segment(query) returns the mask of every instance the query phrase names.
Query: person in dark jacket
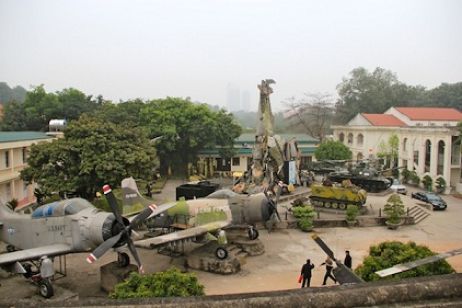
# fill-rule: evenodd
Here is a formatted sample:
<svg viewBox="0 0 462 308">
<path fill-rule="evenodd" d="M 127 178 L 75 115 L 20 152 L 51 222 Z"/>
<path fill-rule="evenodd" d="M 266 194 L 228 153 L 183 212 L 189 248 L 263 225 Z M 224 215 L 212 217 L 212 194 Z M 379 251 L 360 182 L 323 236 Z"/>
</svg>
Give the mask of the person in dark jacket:
<svg viewBox="0 0 462 308">
<path fill-rule="evenodd" d="M 307 259 L 305 264 L 302 266 L 301 273 L 303 280 L 301 288 L 304 288 L 306 284 L 306 287 L 310 287 L 310 282 L 312 274 L 312 269 L 314 268 L 314 264 L 311 264 L 311 263 L 310 259 Z"/>
<path fill-rule="evenodd" d="M 329 257 L 327 257 L 326 261 L 320 265 L 325 265 L 326 267 L 326 271 L 323 282 L 323 285 L 326 285 L 327 279 L 327 278 L 331 278 L 334 282 L 335 283 L 337 282 L 335 278 L 332 274 L 333 266 L 333 262 L 331 258 Z"/>
<path fill-rule="evenodd" d="M 346 255 L 344 261 L 344 265 L 350 269 L 352 268 L 352 258 L 350 254 L 349 250 L 347 250 L 345 251 Z"/>
</svg>

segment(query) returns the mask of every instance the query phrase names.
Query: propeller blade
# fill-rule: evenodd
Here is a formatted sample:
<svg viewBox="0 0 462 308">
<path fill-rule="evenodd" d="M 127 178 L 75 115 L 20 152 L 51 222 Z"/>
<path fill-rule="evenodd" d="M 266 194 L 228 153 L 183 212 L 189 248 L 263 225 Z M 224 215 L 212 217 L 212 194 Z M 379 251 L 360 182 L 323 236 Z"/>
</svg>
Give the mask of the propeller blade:
<svg viewBox="0 0 462 308">
<path fill-rule="evenodd" d="M 320 247 L 331 259 L 335 261 L 334 253 L 332 251 L 322 239 L 316 234 L 316 233 L 312 235 L 313 240 L 317 243 Z"/>
<path fill-rule="evenodd" d="M 139 256 L 135 247 L 132 240 L 129 238 L 127 241 L 128 247 L 131 253 L 135 259 L 136 262 L 139 268 L 139 272 L 142 273 L 144 273 L 144 270 L 140 260 Z"/>
<path fill-rule="evenodd" d="M 103 187 L 103 191 L 109 204 L 111 208 L 113 213 L 120 224 L 125 227 L 121 216 L 118 210 L 117 202 L 115 197 L 110 186 L 108 185 L 104 185 Z"/>
<path fill-rule="evenodd" d="M 157 208 L 158 207 L 154 204 L 151 204 L 146 208 L 132 220 L 130 224 L 130 228 L 132 228 L 136 226 L 148 218 Z"/>
<path fill-rule="evenodd" d="M 125 231 L 121 231 L 120 233 L 108 239 L 98 246 L 86 259 L 88 263 L 93 263 L 103 255 L 117 243 L 120 239 L 124 232 Z"/>
</svg>

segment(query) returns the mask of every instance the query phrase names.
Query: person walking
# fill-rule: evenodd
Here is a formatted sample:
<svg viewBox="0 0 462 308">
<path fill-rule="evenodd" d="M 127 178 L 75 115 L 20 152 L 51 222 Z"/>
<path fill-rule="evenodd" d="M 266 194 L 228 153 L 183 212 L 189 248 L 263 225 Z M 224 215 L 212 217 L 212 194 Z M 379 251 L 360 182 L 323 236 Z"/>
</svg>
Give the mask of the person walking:
<svg viewBox="0 0 462 308">
<path fill-rule="evenodd" d="M 307 259 L 305 264 L 302 267 L 301 271 L 301 275 L 303 280 L 301 288 L 307 287 L 310 287 L 310 282 L 312 274 L 312 269 L 314 268 L 314 264 L 311 264 L 311 263 L 310 259 Z"/>
<path fill-rule="evenodd" d="M 326 261 L 320 265 L 325 265 L 326 267 L 326 271 L 323 282 L 323 285 L 326 285 L 327 279 L 327 278 L 331 278 L 334 282 L 335 283 L 337 282 L 335 278 L 332 274 L 333 266 L 333 262 L 331 258 L 329 257 L 327 257 Z"/>
<path fill-rule="evenodd" d="M 346 255 L 344 261 L 344 265 L 350 269 L 352 269 L 352 258 L 350 254 L 349 250 L 347 250 L 345 251 Z"/>
</svg>

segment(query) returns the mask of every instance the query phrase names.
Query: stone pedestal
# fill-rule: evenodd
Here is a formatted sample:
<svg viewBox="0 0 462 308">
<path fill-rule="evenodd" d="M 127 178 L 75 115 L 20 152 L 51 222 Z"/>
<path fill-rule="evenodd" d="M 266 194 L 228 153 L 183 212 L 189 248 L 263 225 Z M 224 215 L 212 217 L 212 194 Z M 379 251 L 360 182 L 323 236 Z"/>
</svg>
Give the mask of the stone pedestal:
<svg viewBox="0 0 462 308">
<path fill-rule="evenodd" d="M 100 275 L 101 289 L 109 293 L 115 290 L 114 289 L 115 285 L 123 281 L 128 278 L 129 274 L 132 272 L 138 272 L 138 268 L 135 264 L 130 264 L 126 267 L 120 267 L 116 261 L 103 265 L 100 269 Z"/>
</svg>

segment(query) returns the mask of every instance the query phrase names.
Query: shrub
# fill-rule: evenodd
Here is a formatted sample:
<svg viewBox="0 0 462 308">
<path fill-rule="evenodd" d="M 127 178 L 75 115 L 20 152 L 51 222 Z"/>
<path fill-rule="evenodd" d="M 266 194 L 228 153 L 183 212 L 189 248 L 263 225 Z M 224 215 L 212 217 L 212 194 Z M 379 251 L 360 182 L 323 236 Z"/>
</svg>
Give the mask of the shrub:
<svg viewBox="0 0 462 308">
<path fill-rule="evenodd" d="M 195 275 L 191 273 L 181 273 L 177 268 L 172 268 L 164 272 L 160 272 L 147 275 L 141 275 L 135 272 L 130 274 L 129 279 L 116 285 L 113 293 L 109 294 L 111 298 L 119 299 L 130 298 L 157 297 L 175 297 L 198 296 L 204 295 L 203 285 L 199 284 Z"/>
<path fill-rule="evenodd" d="M 427 191 L 431 191 L 432 189 L 433 182 L 432 178 L 428 175 L 425 175 L 422 179 L 422 183 L 424 187 Z"/>
<path fill-rule="evenodd" d="M 428 247 L 421 245 L 417 245 L 413 242 L 404 243 L 396 241 L 388 241 L 369 247 L 369 255 L 364 259 L 363 264 L 357 267 L 355 271 L 360 277 L 366 281 L 373 281 L 381 279 L 397 279 L 397 280 L 405 278 L 427 276 L 454 273 L 454 269 L 444 260 L 442 260 L 417 267 L 408 271 L 384 278 L 380 278 L 375 272 L 384 269 L 388 268 L 397 264 L 409 262 L 430 256 L 435 255 Z"/>
<path fill-rule="evenodd" d="M 392 194 L 388 199 L 386 204 L 384 207 L 384 211 L 385 213 L 388 217 L 388 222 L 393 224 L 397 224 L 401 222 L 401 217 L 405 214 L 404 205 L 399 195 L 397 194 Z"/>
<path fill-rule="evenodd" d="M 406 168 L 402 170 L 401 174 L 402 176 L 402 180 L 403 184 L 407 184 L 411 178 L 411 172 Z"/>
<path fill-rule="evenodd" d="M 420 179 L 416 172 L 417 171 L 412 171 L 410 174 L 410 178 L 411 182 L 415 184 L 415 185 L 419 185 L 420 183 Z"/>
<path fill-rule="evenodd" d="M 439 193 L 443 193 L 445 191 L 446 187 L 446 182 L 444 178 L 442 177 L 438 177 L 435 182 L 437 191 Z"/>
<path fill-rule="evenodd" d="M 312 229 L 313 225 L 313 219 L 316 215 L 316 212 L 315 212 L 313 207 L 309 205 L 306 205 L 302 206 L 293 207 L 292 212 L 295 218 L 297 218 L 297 224 L 300 229 L 304 231 L 309 231 Z"/>
<path fill-rule="evenodd" d="M 356 218 L 359 212 L 359 210 L 358 206 L 351 204 L 350 203 L 347 207 L 346 212 L 346 220 L 349 221 L 356 221 Z"/>
</svg>

